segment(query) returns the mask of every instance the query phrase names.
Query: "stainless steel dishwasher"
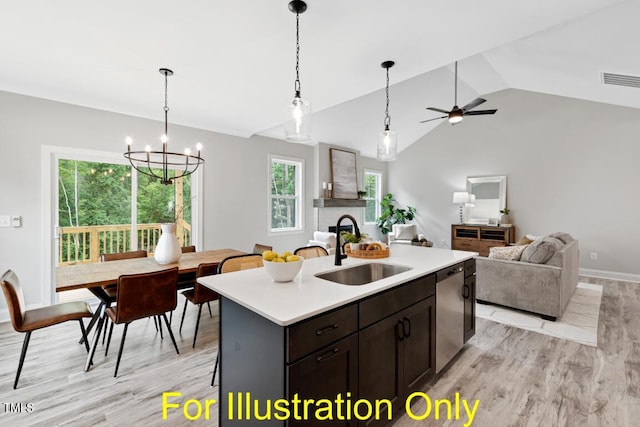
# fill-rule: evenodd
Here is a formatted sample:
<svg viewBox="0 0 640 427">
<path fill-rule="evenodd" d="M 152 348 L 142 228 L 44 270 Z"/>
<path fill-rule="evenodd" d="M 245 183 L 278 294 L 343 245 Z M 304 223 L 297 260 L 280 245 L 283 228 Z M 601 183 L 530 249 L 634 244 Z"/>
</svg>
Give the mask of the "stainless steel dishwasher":
<svg viewBox="0 0 640 427">
<path fill-rule="evenodd" d="M 462 294 L 462 289 L 464 282 L 463 263 L 440 270 L 436 274 L 436 373 L 440 371 L 458 352 L 464 346 L 464 300 Z"/>
</svg>

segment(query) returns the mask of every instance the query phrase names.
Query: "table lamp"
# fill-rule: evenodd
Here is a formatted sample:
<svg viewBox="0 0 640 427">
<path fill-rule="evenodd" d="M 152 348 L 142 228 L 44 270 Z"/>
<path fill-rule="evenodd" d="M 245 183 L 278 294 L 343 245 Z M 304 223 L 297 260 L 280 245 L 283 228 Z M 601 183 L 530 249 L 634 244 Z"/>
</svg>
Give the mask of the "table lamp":
<svg viewBox="0 0 640 427">
<path fill-rule="evenodd" d="M 463 209 L 466 203 L 470 202 L 470 196 L 468 192 L 454 192 L 453 194 L 453 198 L 452 202 L 455 203 L 459 204 L 460 225 L 461 224 L 463 224 Z"/>
</svg>

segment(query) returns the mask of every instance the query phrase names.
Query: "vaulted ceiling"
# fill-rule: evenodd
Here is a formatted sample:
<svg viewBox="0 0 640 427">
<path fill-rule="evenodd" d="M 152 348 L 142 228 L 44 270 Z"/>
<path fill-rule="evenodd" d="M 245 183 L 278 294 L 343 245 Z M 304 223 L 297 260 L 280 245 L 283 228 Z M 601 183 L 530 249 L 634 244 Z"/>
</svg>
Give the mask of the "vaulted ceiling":
<svg viewBox="0 0 640 427">
<path fill-rule="evenodd" d="M 491 93 L 509 87 L 640 108 L 640 91 L 636 88 L 602 85 L 601 71 L 640 76 L 640 56 L 636 54 L 640 33 L 636 20 L 640 14 L 640 0 L 539 0 L 531 3 L 506 0 L 460 0 L 453 2 L 426 0 L 307 0 L 309 10 L 300 16 L 302 95 L 313 103 L 313 140 L 343 145 L 375 158 L 376 134 L 383 128 L 385 71 L 379 66 L 384 59 L 397 62 L 390 72 L 391 126 L 399 135 L 400 151 L 442 122 L 418 123 L 437 114 L 424 109 L 429 105 L 448 109 L 453 106 L 453 62 L 459 60 L 458 101 L 462 105 L 481 95 L 488 99 L 483 108 L 501 108 L 491 101 Z M 288 0 L 193 0 L 186 2 L 163 0 L 115 0 L 100 3 L 77 0 L 28 0 L 9 2 L 3 6 L 3 24 L 0 28 L 0 90 L 159 120 L 163 120 L 163 77 L 157 72 L 160 67 L 172 68 L 175 74 L 169 81 L 169 122 L 246 137 L 257 134 L 281 138 L 284 107 L 294 94 L 295 38 L 295 16 L 287 9 Z M 465 120 L 491 120 L 491 116 L 465 118 Z"/>
</svg>

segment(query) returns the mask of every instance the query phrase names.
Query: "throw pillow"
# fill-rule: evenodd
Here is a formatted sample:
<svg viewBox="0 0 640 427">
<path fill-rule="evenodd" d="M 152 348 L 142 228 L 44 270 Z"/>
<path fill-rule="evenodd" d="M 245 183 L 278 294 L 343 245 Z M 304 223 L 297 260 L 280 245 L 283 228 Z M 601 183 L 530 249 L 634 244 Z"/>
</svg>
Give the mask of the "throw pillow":
<svg viewBox="0 0 640 427">
<path fill-rule="evenodd" d="M 556 238 L 562 242 L 562 243 L 567 244 L 575 240 L 569 233 L 563 232 L 557 232 L 549 235 L 549 237 L 551 237 Z"/>
<path fill-rule="evenodd" d="M 549 237 L 543 237 L 529 244 L 523 252 L 520 261 L 541 264 L 545 263 L 562 247 L 562 243 L 557 239 Z"/>
<path fill-rule="evenodd" d="M 516 242 L 516 245 L 527 245 L 533 242 L 535 240 L 530 239 L 526 236 L 524 236 Z"/>
<path fill-rule="evenodd" d="M 412 224 L 394 224 L 395 232 L 395 239 L 400 240 L 411 240 L 416 237 L 417 233 L 416 232 L 416 226 Z"/>
<path fill-rule="evenodd" d="M 507 260 L 516 261 L 520 260 L 521 256 L 527 245 L 514 245 L 516 246 L 496 247 L 491 247 L 490 252 L 488 258 L 493 259 Z"/>
</svg>

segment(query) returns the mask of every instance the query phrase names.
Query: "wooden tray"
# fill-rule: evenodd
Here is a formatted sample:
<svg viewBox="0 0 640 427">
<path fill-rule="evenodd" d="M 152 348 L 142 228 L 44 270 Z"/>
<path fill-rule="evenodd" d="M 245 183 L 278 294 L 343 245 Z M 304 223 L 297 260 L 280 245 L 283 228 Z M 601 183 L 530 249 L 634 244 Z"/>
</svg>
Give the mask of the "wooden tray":
<svg viewBox="0 0 640 427">
<path fill-rule="evenodd" d="M 374 259 L 385 258 L 390 256 L 390 252 L 388 248 L 381 250 L 356 250 L 352 251 L 347 247 L 345 247 L 347 256 L 358 258 L 370 259 Z"/>
</svg>

